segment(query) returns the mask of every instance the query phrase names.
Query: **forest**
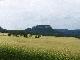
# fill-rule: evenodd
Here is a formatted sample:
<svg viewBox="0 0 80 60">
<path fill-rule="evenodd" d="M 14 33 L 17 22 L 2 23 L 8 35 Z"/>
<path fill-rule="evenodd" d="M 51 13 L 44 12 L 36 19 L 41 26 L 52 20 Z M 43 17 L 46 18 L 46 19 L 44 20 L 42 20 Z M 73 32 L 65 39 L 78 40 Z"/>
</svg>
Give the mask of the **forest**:
<svg viewBox="0 0 80 60">
<path fill-rule="evenodd" d="M 9 35 L 12 34 L 17 36 L 18 35 L 22 35 L 20 36 L 29 34 L 34 35 L 39 35 L 46 36 L 50 36 L 63 37 L 73 37 L 80 38 L 80 29 L 73 30 L 63 29 L 54 29 L 49 25 L 35 25 L 37 26 L 33 26 L 32 28 L 27 28 L 24 30 L 12 30 L 2 29 L 4 28 L 0 27 L 0 32 L 3 33 L 9 33 Z"/>
</svg>

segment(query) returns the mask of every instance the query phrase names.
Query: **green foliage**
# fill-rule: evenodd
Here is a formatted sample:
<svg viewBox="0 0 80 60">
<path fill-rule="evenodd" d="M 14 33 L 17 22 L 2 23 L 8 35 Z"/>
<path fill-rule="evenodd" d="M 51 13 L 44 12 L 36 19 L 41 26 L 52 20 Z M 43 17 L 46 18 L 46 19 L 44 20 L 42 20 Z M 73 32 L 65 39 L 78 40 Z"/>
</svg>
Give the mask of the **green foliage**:
<svg viewBox="0 0 80 60">
<path fill-rule="evenodd" d="M 79 60 L 80 58 L 80 54 L 78 54 L 72 55 L 71 52 L 67 52 L 67 53 L 57 51 L 43 50 L 45 49 L 41 50 L 37 49 L 38 50 L 34 49 L 27 49 L 26 51 L 21 49 L 13 48 L 5 47 L 1 47 L 0 50 L 0 60 L 2 59 L 3 60 Z M 77 56 L 76 57 L 76 55 L 77 55 Z"/>
</svg>

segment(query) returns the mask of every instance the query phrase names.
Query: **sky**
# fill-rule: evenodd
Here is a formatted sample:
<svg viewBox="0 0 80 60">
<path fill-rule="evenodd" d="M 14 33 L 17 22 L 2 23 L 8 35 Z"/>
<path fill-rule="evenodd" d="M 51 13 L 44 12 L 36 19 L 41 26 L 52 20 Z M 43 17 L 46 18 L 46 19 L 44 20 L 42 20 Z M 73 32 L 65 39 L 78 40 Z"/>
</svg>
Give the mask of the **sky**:
<svg viewBox="0 0 80 60">
<path fill-rule="evenodd" d="M 12 30 L 12 29 L 16 30 L 17 29 L 25 29 L 29 27 L 31 27 L 37 25 L 51 25 L 53 29 L 80 29 L 80 0 L 0 0 L 0 26 L 6 29 Z"/>
</svg>

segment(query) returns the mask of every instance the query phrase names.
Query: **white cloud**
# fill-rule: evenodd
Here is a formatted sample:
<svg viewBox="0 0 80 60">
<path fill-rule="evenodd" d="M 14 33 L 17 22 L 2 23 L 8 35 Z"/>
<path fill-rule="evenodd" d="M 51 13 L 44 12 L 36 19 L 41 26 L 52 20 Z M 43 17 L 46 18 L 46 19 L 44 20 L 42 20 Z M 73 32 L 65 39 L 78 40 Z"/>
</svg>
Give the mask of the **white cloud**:
<svg viewBox="0 0 80 60">
<path fill-rule="evenodd" d="M 80 20 L 80 6 L 79 8 L 80 4 L 80 1 L 78 0 L 3 0 L 1 1 L 0 2 L 0 25 L 5 28 L 10 29 L 24 29 L 28 27 L 30 27 L 37 24 L 51 24 L 53 27 L 58 28 L 64 28 L 75 29 L 80 28 L 79 26 L 80 26 L 79 22 L 80 24 L 79 18 Z"/>
</svg>

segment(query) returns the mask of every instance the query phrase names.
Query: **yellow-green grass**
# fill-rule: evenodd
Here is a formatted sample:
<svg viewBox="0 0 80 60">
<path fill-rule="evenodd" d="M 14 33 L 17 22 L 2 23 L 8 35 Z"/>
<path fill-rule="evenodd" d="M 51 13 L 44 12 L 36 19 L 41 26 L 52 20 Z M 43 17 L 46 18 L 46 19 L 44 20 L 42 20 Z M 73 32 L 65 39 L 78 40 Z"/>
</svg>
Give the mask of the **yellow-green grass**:
<svg viewBox="0 0 80 60">
<path fill-rule="evenodd" d="M 60 37 L 48 36 L 44 37 L 46 36 L 39 38 L 33 38 L 35 37 L 28 38 L 20 37 L 16 37 L 10 36 L 12 37 L 4 36 L 0 36 L 0 60 L 2 59 L 3 60 L 80 60 L 80 40 L 76 38 L 70 37 Z"/>
</svg>

